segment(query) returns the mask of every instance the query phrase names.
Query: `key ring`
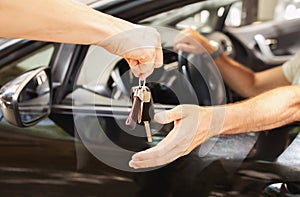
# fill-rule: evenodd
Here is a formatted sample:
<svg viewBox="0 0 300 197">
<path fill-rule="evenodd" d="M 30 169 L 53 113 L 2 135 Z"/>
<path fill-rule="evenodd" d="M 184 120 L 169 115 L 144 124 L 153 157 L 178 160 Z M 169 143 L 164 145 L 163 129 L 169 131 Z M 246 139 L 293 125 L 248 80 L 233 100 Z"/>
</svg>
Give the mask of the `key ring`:
<svg viewBox="0 0 300 197">
<path fill-rule="evenodd" d="M 139 80 L 139 87 L 141 87 L 145 86 L 146 82 L 146 79 L 143 79 L 143 81 L 140 77 Z"/>
</svg>

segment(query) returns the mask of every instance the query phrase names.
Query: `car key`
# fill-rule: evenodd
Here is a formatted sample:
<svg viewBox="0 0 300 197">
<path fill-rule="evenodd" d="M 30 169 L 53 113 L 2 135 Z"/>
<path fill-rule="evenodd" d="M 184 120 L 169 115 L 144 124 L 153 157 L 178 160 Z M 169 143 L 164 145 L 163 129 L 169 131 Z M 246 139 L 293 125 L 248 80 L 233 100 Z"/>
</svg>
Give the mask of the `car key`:
<svg viewBox="0 0 300 197">
<path fill-rule="evenodd" d="M 151 116 L 153 116 L 154 112 L 153 106 L 153 102 L 151 96 L 151 92 L 149 88 L 145 85 L 145 79 L 143 82 L 142 89 L 141 94 L 142 92 L 142 96 L 140 97 L 142 100 L 140 114 L 139 112 L 138 124 L 144 124 L 144 125 L 146 132 L 148 142 L 152 142 L 152 136 L 150 126 Z"/>
<path fill-rule="evenodd" d="M 150 127 L 150 122 L 154 114 L 153 102 L 151 98 L 151 94 L 150 90 L 145 94 L 148 94 L 150 99 L 145 102 L 144 100 L 143 104 L 143 108 L 142 113 L 141 122 L 137 124 L 141 124 L 143 123 L 145 127 L 147 138 L 148 142 L 152 142 L 152 135 Z"/>
<path fill-rule="evenodd" d="M 149 122 L 151 121 L 151 117 L 154 114 L 153 103 L 151 96 L 151 92 L 149 88 L 145 85 L 145 80 L 139 80 L 139 86 L 133 87 L 132 90 L 133 94 L 132 95 L 133 103 L 131 111 L 126 121 L 126 125 L 129 125 L 133 130 L 136 126 L 136 124 L 144 125 L 146 130 L 147 138 L 148 142 L 152 142 L 152 138 L 150 126 Z"/>
<path fill-rule="evenodd" d="M 132 97 L 131 95 L 132 103 L 132 107 L 129 115 L 126 121 L 126 125 L 129 125 L 131 129 L 135 129 L 137 123 L 141 123 L 142 116 L 143 110 L 143 105 L 144 101 L 150 100 L 148 98 L 144 98 L 144 94 L 145 88 L 149 88 L 146 86 L 145 85 L 145 81 L 139 80 L 139 86 L 132 87 Z"/>
<path fill-rule="evenodd" d="M 132 107 L 129 115 L 126 121 L 126 125 L 130 126 L 131 129 L 135 129 L 136 125 L 138 121 L 139 115 L 141 109 L 140 109 L 142 104 L 142 100 L 136 95 L 138 95 L 139 87 L 133 87 L 132 90 L 133 91 L 132 96 Z"/>
</svg>

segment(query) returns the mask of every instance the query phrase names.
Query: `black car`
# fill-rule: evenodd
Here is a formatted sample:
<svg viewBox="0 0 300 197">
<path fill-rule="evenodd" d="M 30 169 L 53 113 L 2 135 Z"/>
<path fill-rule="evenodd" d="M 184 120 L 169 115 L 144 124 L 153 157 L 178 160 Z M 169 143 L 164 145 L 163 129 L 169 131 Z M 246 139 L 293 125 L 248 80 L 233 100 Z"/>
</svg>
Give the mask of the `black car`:
<svg viewBox="0 0 300 197">
<path fill-rule="evenodd" d="M 297 191 L 297 182 L 300 182 L 300 157 L 296 155 L 300 149 L 298 141 L 299 125 L 295 123 L 269 131 L 212 138 L 196 149 L 190 154 L 160 168 L 135 170 L 129 167 L 128 163 L 133 153 L 153 146 L 166 136 L 173 124 L 161 125 L 151 121 L 154 142 L 148 143 L 142 125 L 133 130 L 128 129 L 125 124 L 131 105 L 131 87 L 138 85 L 138 80 L 132 75 L 126 62 L 121 58 L 107 52 L 102 47 L 9 39 L 1 39 L 0 44 L 0 78 L 2 111 L 0 115 L 0 189 L 1 196 L 185 196 L 247 196 L 276 195 L 282 191 L 274 191 L 271 184 L 280 183 Z M 138 0 L 134 1 L 90 1 L 90 6 L 100 11 L 134 22 L 155 27 L 161 33 L 164 53 L 164 65 L 153 73 L 147 80 L 147 85 L 151 90 L 156 111 L 172 108 L 178 104 L 189 103 L 203 105 L 216 105 L 234 102 L 244 99 L 225 85 L 211 58 L 207 55 L 178 54 L 173 51 L 173 40 L 180 30 L 187 27 L 193 27 L 210 39 L 219 43 L 227 54 L 255 71 L 259 71 L 282 64 L 300 49 L 300 19 L 274 20 L 257 23 L 259 19 L 259 5 L 257 1 L 225 0 L 185 0 L 151 1 Z"/>
</svg>

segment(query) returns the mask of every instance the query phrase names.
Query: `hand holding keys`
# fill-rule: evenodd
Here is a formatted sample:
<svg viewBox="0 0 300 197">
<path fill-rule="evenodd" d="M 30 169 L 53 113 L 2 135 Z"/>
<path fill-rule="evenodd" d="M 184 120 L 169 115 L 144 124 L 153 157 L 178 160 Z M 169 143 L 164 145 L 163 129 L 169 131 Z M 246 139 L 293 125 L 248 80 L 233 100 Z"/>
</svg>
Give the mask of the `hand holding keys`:
<svg viewBox="0 0 300 197">
<path fill-rule="evenodd" d="M 151 92 L 149 88 L 145 85 L 147 81 L 139 79 L 139 86 L 136 86 L 132 88 L 132 98 L 133 102 L 131 111 L 126 121 L 126 125 L 129 125 L 133 130 L 136 126 L 136 124 L 144 125 L 145 127 L 148 142 L 152 142 L 152 136 L 150 126 L 151 116 L 152 118 L 154 113 L 153 102 L 151 96 Z"/>
</svg>

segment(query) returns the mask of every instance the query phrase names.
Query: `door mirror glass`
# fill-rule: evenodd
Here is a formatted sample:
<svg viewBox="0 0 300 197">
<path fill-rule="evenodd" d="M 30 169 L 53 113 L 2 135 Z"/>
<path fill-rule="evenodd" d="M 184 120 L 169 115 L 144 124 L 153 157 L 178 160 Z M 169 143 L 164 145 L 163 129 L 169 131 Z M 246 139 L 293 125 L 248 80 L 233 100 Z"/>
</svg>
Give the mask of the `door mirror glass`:
<svg viewBox="0 0 300 197">
<path fill-rule="evenodd" d="M 51 87 L 49 69 L 43 67 L 28 72 L 18 77 L 11 81 L 1 88 L 0 93 L 1 105 L 3 113 L 4 118 L 9 122 L 17 126 L 25 127 L 26 126 L 30 126 L 35 124 L 41 119 L 45 117 L 50 113 L 51 99 Z"/>
<path fill-rule="evenodd" d="M 18 98 L 18 110 L 20 115 L 21 121 L 25 124 L 29 124 L 34 121 L 40 119 L 40 117 L 44 117 L 48 113 L 50 105 L 50 86 L 49 81 L 47 75 L 45 71 L 42 71 L 32 78 L 22 90 Z"/>
</svg>

